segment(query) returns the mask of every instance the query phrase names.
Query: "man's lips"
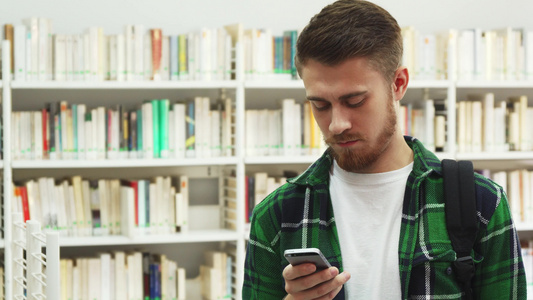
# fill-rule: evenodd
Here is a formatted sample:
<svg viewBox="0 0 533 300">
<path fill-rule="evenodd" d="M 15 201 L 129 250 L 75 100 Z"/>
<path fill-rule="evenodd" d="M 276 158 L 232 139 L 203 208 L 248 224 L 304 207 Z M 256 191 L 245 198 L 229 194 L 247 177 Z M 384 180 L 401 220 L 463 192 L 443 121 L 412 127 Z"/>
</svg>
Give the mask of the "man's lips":
<svg viewBox="0 0 533 300">
<path fill-rule="evenodd" d="M 353 145 L 357 143 L 359 141 L 355 140 L 351 140 L 353 141 L 347 141 L 337 142 L 335 143 L 341 147 L 348 147 Z"/>
</svg>

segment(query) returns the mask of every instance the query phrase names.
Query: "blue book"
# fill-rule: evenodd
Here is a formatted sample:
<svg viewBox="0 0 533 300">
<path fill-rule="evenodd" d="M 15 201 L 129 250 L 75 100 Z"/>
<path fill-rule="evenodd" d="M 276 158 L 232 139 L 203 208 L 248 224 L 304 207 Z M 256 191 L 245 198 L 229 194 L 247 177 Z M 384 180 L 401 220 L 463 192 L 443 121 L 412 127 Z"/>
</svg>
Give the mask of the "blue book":
<svg viewBox="0 0 533 300">
<path fill-rule="evenodd" d="M 186 150 L 185 154 L 187 158 L 193 158 L 196 156 L 195 149 L 195 107 L 194 100 L 187 102 L 186 113 L 186 141 L 185 146 Z"/>
<path fill-rule="evenodd" d="M 178 80 L 178 70 L 179 72 L 178 65 L 179 60 L 178 49 L 178 36 L 170 36 L 170 80 Z"/>
</svg>

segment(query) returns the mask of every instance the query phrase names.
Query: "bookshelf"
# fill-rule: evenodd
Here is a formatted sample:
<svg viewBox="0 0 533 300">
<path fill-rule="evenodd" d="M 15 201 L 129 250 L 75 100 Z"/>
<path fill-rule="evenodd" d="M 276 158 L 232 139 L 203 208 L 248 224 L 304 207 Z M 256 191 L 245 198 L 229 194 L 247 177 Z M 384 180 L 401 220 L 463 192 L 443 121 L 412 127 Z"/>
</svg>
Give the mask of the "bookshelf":
<svg viewBox="0 0 533 300">
<path fill-rule="evenodd" d="M 244 176 L 260 171 L 279 176 L 282 170 L 301 172 L 311 163 L 315 161 L 318 155 L 277 156 L 248 156 L 245 151 L 245 110 L 250 109 L 276 109 L 280 107 L 279 99 L 292 98 L 302 104 L 306 98 L 302 80 L 244 80 L 240 44 L 235 49 L 237 55 L 236 80 L 218 81 L 127 81 L 79 82 L 33 81 L 27 82 L 13 81 L 7 78 L 0 82 L 3 98 L 3 124 L 11 124 L 11 112 L 30 109 L 40 109 L 43 103 L 65 99 L 72 103 L 84 103 L 93 106 L 125 103 L 131 107 L 144 99 L 204 96 L 215 99 L 220 88 L 226 89 L 235 103 L 235 151 L 232 157 L 173 159 L 62 160 L 13 160 L 11 150 L 12 137 L 9 126 L 3 126 L 4 146 L 4 160 L 0 161 L 4 182 L 4 210 L 11 211 L 12 182 L 46 176 L 57 178 L 80 175 L 86 178 L 112 177 L 121 178 L 148 178 L 162 174 L 171 176 L 186 174 L 198 181 L 199 189 L 210 188 L 212 193 L 220 195 L 214 203 L 195 205 L 190 212 L 198 222 L 189 232 L 169 235 L 158 235 L 130 238 L 123 236 L 91 237 L 62 237 L 60 241 L 62 255 L 85 255 L 115 249 L 135 249 L 141 247 L 159 252 L 172 253 L 180 261 L 186 261 L 187 269 L 194 269 L 200 264 L 199 253 L 205 250 L 216 250 L 227 244 L 235 244 L 236 256 L 234 278 L 235 283 L 233 299 L 240 299 L 240 288 L 242 284 L 244 259 L 248 228 L 244 218 Z M 456 148 L 456 103 L 470 93 L 493 92 L 498 99 L 514 94 L 526 94 L 533 100 L 533 81 L 527 81 L 414 80 L 410 81 L 407 93 L 402 103 L 416 104 L 424 99 L 446 99 L 447 111 L 447 135 L 445 151 L 437 153 L 437 157 L 473 160 L 476 168 L 506 170 L 533 166 L 533 152 L 460 153 Z M 224 229 L 220 224 L 223 208 L 220 183 L 213 183 L 230 171 L 236 175 L 237 220 L 235 230 Z M 4 238 L 0 243 L 0 248 L 4 249 L 4 259 L 9 262 L 11 239 L 9 225 L 6 225 Z M 533 235 L 533 223 L 519 223 L 517 227 L 521 235 L 528 236 Z M 10 286 L 10 268 L 8 264 L 5 268 L 6 286 Z M 10 224 L 9 215 L 4 215 L 4 224 Z M 193 286 L 200 286 L 191 278 L 188 282 Z M 7 51 L 3 51 L 3 60 L 8 61 Z M 8 70 L 4 66 L 4 75 Z"/>
</svg>

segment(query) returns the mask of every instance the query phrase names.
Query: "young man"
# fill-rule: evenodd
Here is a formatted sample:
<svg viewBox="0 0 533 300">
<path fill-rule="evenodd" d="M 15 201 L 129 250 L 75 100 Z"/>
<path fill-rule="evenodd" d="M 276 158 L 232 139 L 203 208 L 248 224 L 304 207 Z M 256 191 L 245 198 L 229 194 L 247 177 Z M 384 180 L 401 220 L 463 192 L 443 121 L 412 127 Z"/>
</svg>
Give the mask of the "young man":
<svg viewBox="0 0 533 300">
<path fill-rule="evenodd" d="M 382 8 L 367 1 L 339 0 L 325 8 L 311 20 L 298 39 L 296 62 L 316 120 L 329 146 L 325 154 L 303 173 L 272 193 L 254 209 L 245 265 L 243 299 L 435 299 L 460 299 L 464 293 L 451 266 L 456 259 L 446 228 L 441 165 L 439 159 L 414 138 L 403 136 L 397 122 L 399 103 L 406 91 L 409 80 L 408 70 L 401 66 L 402 50 L 401 31 L 395 19 Z M 475 175 L 476 195 L 479 230 L 472 254 L 476 267 L 472 287 L 475 299 L 526 299 L 525 276 L 517 234 L 512 221 L 506 197 L 501 187 L 482 176 Z M 316 272 L 313 264 L 289 265 L 283 254 L 287 248 L 320 248 L 333 267 Z"/>
</svg>

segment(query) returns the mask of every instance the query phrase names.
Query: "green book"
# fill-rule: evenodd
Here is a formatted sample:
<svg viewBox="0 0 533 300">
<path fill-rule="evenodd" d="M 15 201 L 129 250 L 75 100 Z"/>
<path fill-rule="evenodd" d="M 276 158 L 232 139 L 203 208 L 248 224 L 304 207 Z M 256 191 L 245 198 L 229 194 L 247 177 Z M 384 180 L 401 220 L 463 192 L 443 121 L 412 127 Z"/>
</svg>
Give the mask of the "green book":
<svg viewBox="0 0 533 300">
<path fill-rule="evenodd" d="M 153 132 L 153 148 L 154 158 L 160 158 L 160 145 L 159 114 L 159 105 L 160 101 L 156 99 L 152 100 L 151 99 L 152 107 L 152 116 Z"/>
<path fill-rule="evenodd" d="M 163 99 L 159 101 L 159 131 L 160 135 L 159 139 L 160 145 L 159 150 L 160 148 L 160 158 L 169 158 L 169 124 L 168 120 L 169 112 L 169 99 Z"/>
</svg>

